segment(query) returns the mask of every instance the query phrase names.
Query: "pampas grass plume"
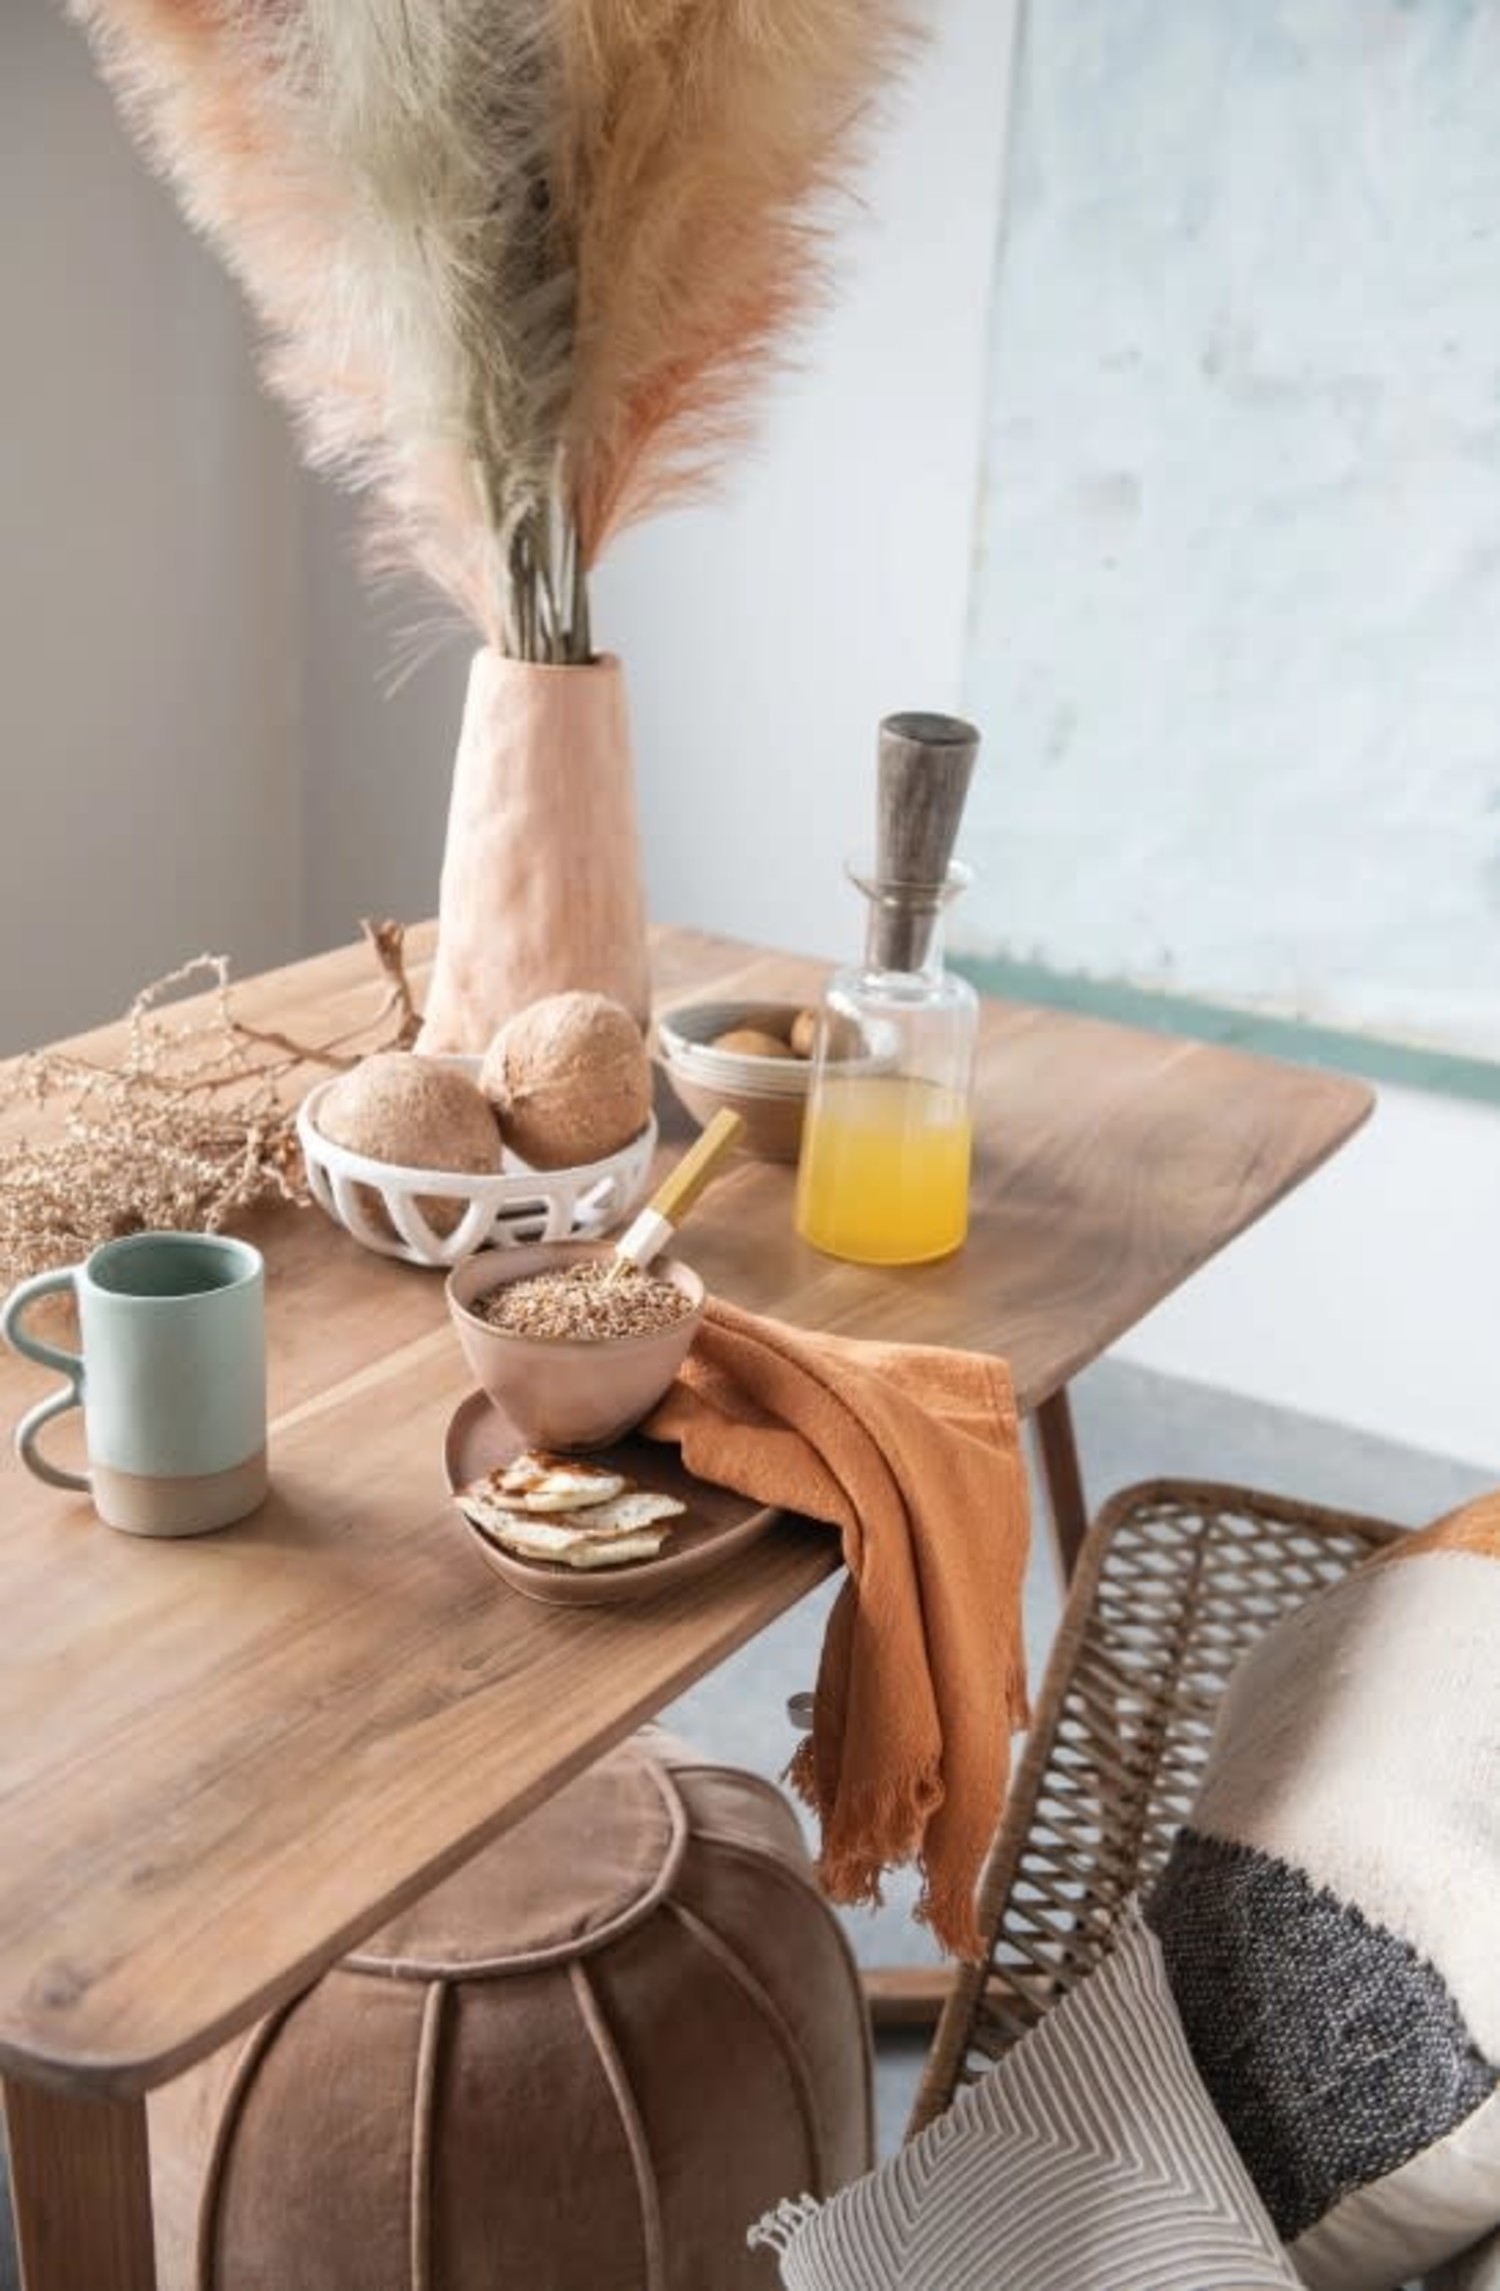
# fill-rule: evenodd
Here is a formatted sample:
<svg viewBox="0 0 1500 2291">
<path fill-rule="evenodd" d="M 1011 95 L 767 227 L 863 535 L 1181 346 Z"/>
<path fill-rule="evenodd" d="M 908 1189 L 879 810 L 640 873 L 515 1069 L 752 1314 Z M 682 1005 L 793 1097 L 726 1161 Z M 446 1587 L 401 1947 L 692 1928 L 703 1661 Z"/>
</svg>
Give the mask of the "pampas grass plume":
<svg viewBox="0 0 1500 2291">
<path fill-rule="evenodd" d="M 570 498 L 589 563 L 622 524 L 705 488 L 750 428 L 769 373 L 785 356 L 789 331 L 819 305 L 827 288 L 834 204 L 862 155 L 877 96 L 909 52 L 915 35 L 907 12 L 885 0 L 558 0 L 570 129 L 559 181 L 559 217 L 575 249 L 578 277 L 578 336 L 568 434 Z"/>
<path fill-rule="evenodd" d="M 150 153 L 243 282 L 268 331 L 267 376 L 295 409 L 309 458 L 375 495 L 382 560 L 419 566 L 501 652 L 563 660 L 590 656 L 584 573 L 620 526 L 712 482 L 751 422 L 767 376 L 828 284 L 830 204 L 861 156 L 875 96 L 903 60 L 911 32 L 894 0 L 68 0 Z"/>
</svg>

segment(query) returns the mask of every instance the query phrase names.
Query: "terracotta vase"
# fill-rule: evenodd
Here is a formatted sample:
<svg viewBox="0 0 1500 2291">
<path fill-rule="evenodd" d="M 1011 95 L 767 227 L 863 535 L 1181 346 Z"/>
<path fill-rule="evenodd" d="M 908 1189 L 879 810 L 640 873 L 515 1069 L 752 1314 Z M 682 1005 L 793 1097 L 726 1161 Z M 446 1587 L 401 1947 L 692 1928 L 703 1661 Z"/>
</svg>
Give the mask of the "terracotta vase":
<svg viewBox="0 0 1500 2291">
<path fill-rule="evenodd" d="M 618 660 L 606 656 L 584 666 L 549 666 L 505 658 L 485 648 L 472 663 L 455 766 L 440 890 L 438 942 L 418 1050 L 482 1054 L 502 1022 L 533 1001 L 565 989 L 589 989 L 614 997 L 645 1027 L 650 998 L 644 900 L 623 672 Z"/>
</svg>

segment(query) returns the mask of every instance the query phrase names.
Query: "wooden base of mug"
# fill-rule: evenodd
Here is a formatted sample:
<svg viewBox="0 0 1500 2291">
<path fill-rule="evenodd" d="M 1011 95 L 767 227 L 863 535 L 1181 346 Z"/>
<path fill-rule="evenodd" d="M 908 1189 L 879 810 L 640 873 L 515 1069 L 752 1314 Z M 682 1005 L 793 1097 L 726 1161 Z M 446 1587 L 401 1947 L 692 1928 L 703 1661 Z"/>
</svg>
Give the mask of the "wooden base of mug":
<svg viewBox="0 0 1500 2291">
<path fill-rule="evenodd" d="M 89 1473 L 95 1509 L 106 1524 L 125 1533 L 158 1537 L 189 1536 L 228 1526 L 252 1513 L 266 1497 L 269 1485 L 266 1450 L 262 1449 L 241 1464 L 214 1474 L 183 1477 L 131 1474 L 93 1463 Z"/>
</svg>

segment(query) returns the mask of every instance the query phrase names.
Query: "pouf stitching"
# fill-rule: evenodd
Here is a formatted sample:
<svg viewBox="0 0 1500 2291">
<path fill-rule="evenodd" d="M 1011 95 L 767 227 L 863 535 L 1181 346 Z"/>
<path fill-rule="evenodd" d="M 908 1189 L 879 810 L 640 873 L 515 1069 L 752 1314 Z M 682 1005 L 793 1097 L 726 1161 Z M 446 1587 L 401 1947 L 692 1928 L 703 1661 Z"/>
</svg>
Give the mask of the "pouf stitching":
<svg viewBox="0 0 1500 2291">
<path fill-rule="evenodd" d="M 443 2020 L 449 1992 L 447 1982 L 433 1981 L 424 2001 L 414 2085 L 409 2222 L 412 2291 L 431 2291 L 432 2189 L 437 2080 Z"/>
<path fill-rule="evenodd" d="M 219 2221 L 227 2157 L 250 2090 L 273 2041 L 306 1992 L 300 1992 L 250 2029 L 234 2066 L 205 2167 L 204 2188 L 200 2204 L 194 2266 L 199 2291 L 216 2291 L 219 2280 Z"/>
<path fill-rule="evenodd" d="M 804 1895 L 826 1906 L 825 1898 L 813 1872 L 749 1848 L 738 1841 L 700 1829 L 693 1833 L 693 1846 L 711 1844 L 717 1852 L 754 1866 L 761 1874 L 774 1875 Z M 860 2014 L 861 2053 L 864 2072 L 865 2112 L 865 2143 L 867 2150 L 873 2147 L 875 2129 L 873 2087 L 874 2044 L 868 2012 Z M 849 1981 L 857 1993 L 863 1988 L 859 1961 L 844 1925 L 835 1918 L 827 1930 L 842 1958 Z M 665 1907 L 680 1920 L 704 1924 L 697 1914 L 674 1898 Z"/>
<path fill-rule="evenodd" d="M 582 1963 L 576 1963 L 569 1967 L 569 1979 L 580 2014 L 608 2083 L 626 2141 L 637 2185 L 647 2274 L 641 2291 L 667 2291 L 664 2240 L 660 2193 L 644 2125 L 602 2005 Z"/>
<path fill-rule="evenodd" d="M 730 1859 L 746 1863 L 765 1876 L 776 1876 L 806 1897 L 827 1907 L 818 1877 L 810 1869 L 762 1849 L 756 1851 L 739 1840 L 710 1831 L 693 1831 L 693 1847 L 710 1847 Z M 859 2046 L 863 2063 L 863 2085 L 866 2089 L 866 2148 L 875 2141 L 875 2038 L 870 2030 L 868 2011 L 859 2020 Z M 857 1992 L 864 1984 L 852 1941 L 838 1918 L 829 1924 L 829 1935 Z M 674 1899 L 665 1906 L 678 1918 L 702 1921 L 692 1909 Z"/>
<path fill-rule="evenodd" d="M 805 1838 L 796 1812 L 780 1788 L 762 1777 L 736 1769 L 716 1768 L 706 1764 L 691 1766 L 678 1762 L 667 1769 L 674 1780 L 703 1778 L 711 1784 L 721 1778 L 727 1778 L 737 1786 L 746 1786 L 746 1794 L 775 1811 L 787 1833 L 787 1850 L 803 1856 L 806 1852 Z M 700 1830 L 699 1835 L 709 1834 L 704 1830 Z"/>
<path fill-rule="evenodd" d="M 705 1777 L 712 1781 L 726 1779 L 745 1786 L 784 1813 L 795 1815 L 784 1794 L 777 1785 L 761 1775 L 749 1770 L 721 1765 L 711 1761 L 676 1759 L 651 1751 L 646 1754 L 675 1776 Z"/>
<path fill-rule="evenodd" d="M 752 1848 L 738 1838 L 699 1827 L 692 1834 L 691 1845 L 710 1845 L 725 1856 L 773 1873 L 803 1893 L 826 1906 L 826 1897 L 814 1871 L 801 1861 L 784 1856 L 778 1849 Z M 852 1973 L 858 1981 L 858 1961 L 842 1925 L 838 1924 L 836 1928 Z"/>
<path fill-rule="evenodd" d="M 466 1979 L 498 1979 L 524 1974 L 591 1955 L 608 1946 L 653 1914 L 676 1882 L 690 1836 L 689 1814 L 670 1772 L 648 1756 L 639 1762 L 660 1796 L 668 1821 L 668 1839 L 658 1868 L 647 1887 L 635 1895 L 607 1921 L 583 1936 L 568 1935 L 549 1945 L 499 1956 L 448 1961 L 415 1956 L 371 1957 L 352 1950 L 340 1961 L 346 1969 L 368 1977 L 414 1980 L 451 1978 L 458 1972 Z"/>
<path fill-rule="evenodd" d="M 764 1860 L 777 1871 L 820 1899 L 825 1898 L 815 1876 L 806 1865 L 806 1849 L 800 1840 L 784 1845 L 765 1842 L 755 1847 L 747 1846 L 742 1838 L 731 1832 L 700 1827 L 692 1832 L 691 1842 L 709 1844 L 729 1857 L 744 1861 L 759 1862 Z"/>
<path fill-rule="evenodd" d="M 827 2192 L 822 2147 L 816 2128 L 816 2109 L 810 2069 L 804 2053 L 784 2013 L 737 1951 L 691 1910 L 675 1900 L 666 1904 L 666 1913 L 676 1920 L 691 1940 L 716 1960 L 762 2015 L 780 2047 L 794 2089 L 813 2190 L 821 2194 Z"/>
</svg>

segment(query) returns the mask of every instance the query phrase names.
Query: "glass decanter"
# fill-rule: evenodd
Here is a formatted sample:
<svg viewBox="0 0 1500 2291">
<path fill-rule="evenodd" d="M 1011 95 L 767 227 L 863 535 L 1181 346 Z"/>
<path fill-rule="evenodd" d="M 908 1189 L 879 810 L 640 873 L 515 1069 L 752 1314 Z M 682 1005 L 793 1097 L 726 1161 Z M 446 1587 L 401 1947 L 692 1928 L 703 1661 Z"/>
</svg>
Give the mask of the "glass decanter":
<svg viewBox="0 0 1500 2291">
<path fill-rule="evenodd" d="M 950 716 L 914 713 L 887 717 L 880 726 L 878 840 L 874 862 L 847 870 L 869 903 L 865 963 L 837 971 L 824 990 L 802 1136 L 795 1215 L 798 1233 L 829 1255 L 871 1264 L 908 1264 L 948 1255 L 961 1245 L 967 1233 L 973 1065 L 978 1007 L 973 988 L 943 967 L 941 917 L 971 877 L 950 857 L 980 739 L 973 726 Z"/>
<path fill-rule="evenodd" d="M 824 990 L 803 1132 L 796 1197 L 796 1230 L 814 1246 L 836 1257 L 871 1264 L 908 1264 L 941 1257 L 959 1248 L 967 1234 L 977 996 L 965 980 L 943 969 L 941 911 L 970 881 L 969 869 L 952 862 L 940 884 L 916 887 L 850 866 L 850 878 L 871 903 L 864 965 L 837 970 Z"/>
</svg>

